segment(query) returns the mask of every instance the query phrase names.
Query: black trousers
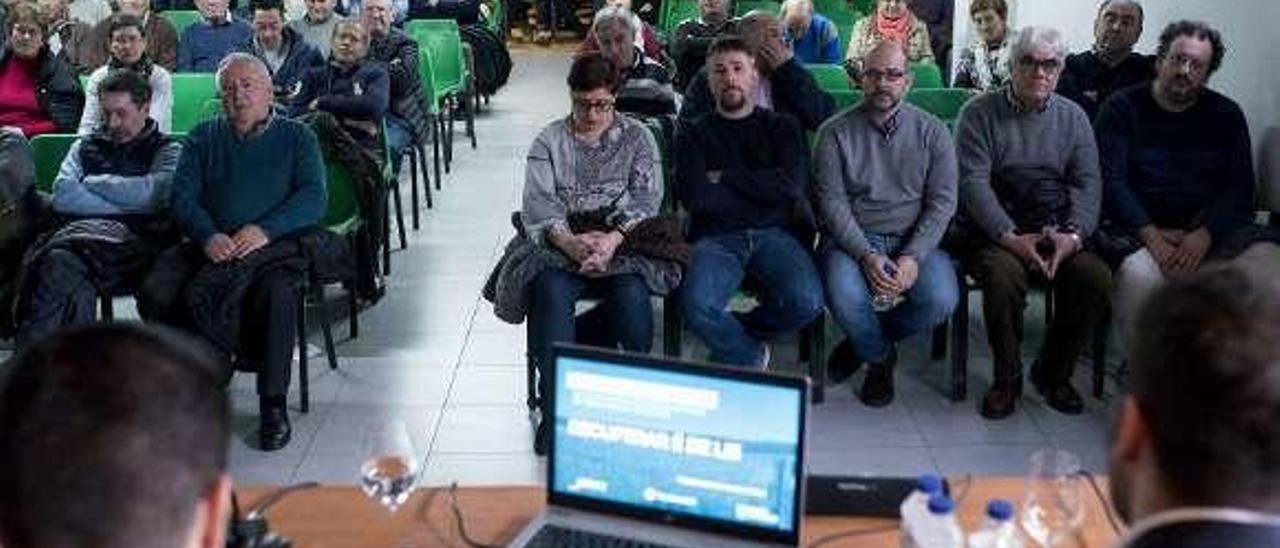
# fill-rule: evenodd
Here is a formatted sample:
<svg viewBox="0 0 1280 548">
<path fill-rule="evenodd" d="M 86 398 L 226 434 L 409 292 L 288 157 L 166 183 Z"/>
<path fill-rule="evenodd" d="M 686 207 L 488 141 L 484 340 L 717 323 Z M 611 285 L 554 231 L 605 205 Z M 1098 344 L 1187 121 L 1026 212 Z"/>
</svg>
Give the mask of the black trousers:
<svg viewBox="0 0 1280 548">
<path fill-rule="evenodd" d="M 304 280 L 302 274 L 291 270 L 276 268 L 259 273 L 245 294 L 242 310 L 241 339 L 238 368 L 257 372 L 257 392 L 260 397 L 285 397 L 289 390 L 293 358 L 293 351 L 299 329 L 297 308 L 302 295 Z"/>
</svg>

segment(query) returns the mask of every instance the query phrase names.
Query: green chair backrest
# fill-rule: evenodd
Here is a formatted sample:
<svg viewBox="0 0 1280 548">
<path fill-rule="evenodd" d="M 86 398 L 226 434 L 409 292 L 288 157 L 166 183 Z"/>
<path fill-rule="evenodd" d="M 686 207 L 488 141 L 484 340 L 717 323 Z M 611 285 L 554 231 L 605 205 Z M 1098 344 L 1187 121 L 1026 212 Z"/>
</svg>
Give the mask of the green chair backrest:
<svg viewBox="0 0 1280 548">
<path fill-rule="evenodd" d="M 914 76 L 913 90 L 914 89 L 946 88 L 940 69 L 936 64 L 930 62 L 914 63 L 910 66 Z"/>
<path fill-rule="evenodd" d="M 843 29 L 845 25 L 852 26 L 863 15 L 859 11 L 855 9 L 845 0 L 819 0 L 815 2 L 815 10 L 835 23 L 839 28 Z"/>
<path fill-rule="evenodd" d="M 829 92 L 847 90 L 851 89 L 847 73 L 842 65 L 830 64 L 814 64 L 812 65 L 806 65 L 806 68 L 814 78 L 819 88 Z"/>
<path fill-rule="evenodd" d="M 834 91 L 828 92 L 835 100 L 837 112 L 845 109 L 860 102 L 863 94 L 860 90 L 849 89 L 849 90 Z"/>
<path fill-rule="evenodd" d="M 856 10 L 864 14 L 871 14 L 875 8 L 876 0 L 852 0 L 852 7 Z"/>
<path fill-rule="evenodd" d="M 161 16 L 168 20 L 174 27 L 180 38 L 186 28 L 197 22 L 201 19 L 200 13 L 195 10 L 171 10 L 159 12 Z"/>
<path fill-rule="evenodd" d="M 739 17 L 753 11 L 764 11 L 775 14 L 779 13 L 780 3 L 772 0 L 740 0 L 734 4 L 734 15 Z"/>
<path fill-rule="evenodd" d="M 412 20 L 405 24 L 406 33 L 419 44 L 419 48 L 431 51 L 433 78 L 437 98 L 441 99 L 450 94 L 462 92 L 465 88 L 465 62 L 463 58 L 461 40 L 456 21 L 449 19 L 441 20 Z"/>
<path fill-rule="evenodd" d="M 960 112 L 965 104 L 978 93 L 974 90 L 954 88 L 937 88 L 927 89 L 912 89 L 906 96 L 907 102 L 935 116 L 951 125 L 957 120 Z"/>
<path fill-rule="evenodd" d="M 358 227 L 360 219 L 360 210 L 355 185 L 346 171 L 341 165 L 331 161 L 326 161 L 326 170 L 327 208 L 320 225 L 339 234 L 344 235 L 348 234 Z"/>
<path fill-rule="evenodd" d="M 659 19 L 659 30 L 663 32 L 670 33 L 680 24 L 686 20 L 696 18 L 700 16 L 700 12 L 696 0 L 667 0 L 663 2 L 663 7 Z"/>
<path fill-rule="evenodd" d="M 74 134 L 45 134 L 34 137 L 30 142 L 32 148 L 36 174 L 36 189 L 47 194 L 52 192 L 54 182 L 59 171 L 64 158 L 78 136 Z"/>
<path fill-rule="evenodd" d="M 441 96 L 436 92 L 434 61 L 432 54 L 427 48 L 419 47 L 419 71 L 421 78 L 421 86 L 426 97 L 429 113 L 434 115 L 440 113 L 440 100 Z"/>
<path fill-rule="evenodd" d="M 217 97 L 218 92 L 214 74 L 208 73 L 177 73 L 172 75 L 173 106 L 171 118 L 172 132 L 188 132 L 204 119 L 203 112 L 207 101 Z"/>
</svg>

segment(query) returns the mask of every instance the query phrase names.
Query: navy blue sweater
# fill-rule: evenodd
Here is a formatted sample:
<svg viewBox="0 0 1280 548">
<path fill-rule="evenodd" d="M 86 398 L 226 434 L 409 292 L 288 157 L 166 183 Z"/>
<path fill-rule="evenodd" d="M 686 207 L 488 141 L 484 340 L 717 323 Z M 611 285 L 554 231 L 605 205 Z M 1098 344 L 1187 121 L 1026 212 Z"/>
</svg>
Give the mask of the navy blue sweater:
<svg viewBox="0 0 1280 548">
<path fill-rule="evenodd" d="M 1143 84 L 1119 91 L 1103 104 L 1095 124 L 1105 188 L 1104 214 L 1122 230 L 1135 230 L 1147 224 L 1165 228 L 1192 229 L 1207 225 L 1215 242 L 1221 242 L 1234 230 L 1251 222 L 1254 176 L 1249 133 L 1244 115 L 1235 102 L 1207 88 L 1193 107 L 1181 113 L 1171 113 L 1160 108 L 1152 97 L 1152 84 Z"/>
<path fill-rule="evenodd" d="M 216 71 L 219 62 L 229 53 L 235 51 L 238 46 L 252 37 L 252 29 L 248 23 L 240 19 L 234 19 L 215 26 L 203 20 L 193 24 L 183 31 L 179 40 L 177 72 L 197 72 L 210 73 Z"/>
<path fill-rule="evenodd" d="M 714 111 L 697 118 L 678 132 L 676 176 L 684 206 L 691 214 L 690 239 L 753 228 L 789 228 L 796 202 L 806 194 L 809 176 L 808 155 L 803 136 L 796 121 L 789 116 L 758 107 L 750 116 L 739 120 L 728 119 Z M 719 172 L 718 180 L 708 176 L 708 172 Z"/>
</svg>

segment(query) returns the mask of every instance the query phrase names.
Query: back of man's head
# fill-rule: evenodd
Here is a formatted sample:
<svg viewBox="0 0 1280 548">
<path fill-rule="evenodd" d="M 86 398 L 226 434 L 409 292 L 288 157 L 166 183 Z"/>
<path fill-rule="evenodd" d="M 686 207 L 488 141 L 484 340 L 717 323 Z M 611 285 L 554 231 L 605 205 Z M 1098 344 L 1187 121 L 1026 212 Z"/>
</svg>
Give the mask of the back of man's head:
<svg viewBox="0 0 1280 548">
<path fill-rule="evenodd" d="M 1252 275 L 1239 267 L 1213 267 L 1171 282 L 1154 293 L 1138 316 L 1130 358 L 1133 397 L 1149 436 L 1160 486 L 1173 505 L 1271 507 L 1280 501 L 1280 283 Z"/>
<path fill-rule="evenodd" d="M 9 548 L 53 548 L 91 546 L 101 548 L 174 548 L 200 537 L 206 542 L 222 536 L 192 531 L 198 522 L 207 527 L 226 527 L 209 518 L 230 486 L 224 472 L 228 437 L 227 401 L 216 380 L 217 364 L 189 342 L 174 333 L 113 323 L 72 329 L 33 344 L 12 358 L 0 396 L 0 543 Z"/>
</svg>

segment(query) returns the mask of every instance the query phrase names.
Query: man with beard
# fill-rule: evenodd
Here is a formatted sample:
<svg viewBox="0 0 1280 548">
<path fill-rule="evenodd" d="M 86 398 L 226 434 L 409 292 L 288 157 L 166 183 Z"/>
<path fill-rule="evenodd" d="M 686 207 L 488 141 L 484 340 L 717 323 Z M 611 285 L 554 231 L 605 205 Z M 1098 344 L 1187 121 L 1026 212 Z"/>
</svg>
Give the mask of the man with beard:
<svg viewBox="0 0 1280 548">
<path fill-rule="evenodd" d="M 1236 102 L 1204 86 L 1223 61 L 1224 47 L 1219 33 L 1201 22 L 1180 21 L 1170 24 L 1161 35 L 1157 58 L 1157 76 L 1154 82 L 1120 91 L 1104 104 L 1096 122 L 1105 192 L 1104 200 L 1108 254 L 1117 265 L 1115 300 L 1116 320 L 1124 333 L 1140 302 L 1166 275 L 1195 271 L 1209 256 L 1222 254 L 1224 245 L 1240 230 L 1251 225 L 1255 175 L 1251 155 L 1250 137 L 1245 117 Z"/>
<path fill-rule="evenodd" d="M 1131 392 L 1119 405 L 1111 439 L 1109 476 L 1112 504 L 1131 528 L 1120 546 L 1127 548 L 1203 548 L 1225 546 L 1244 548 L 1280 546 L 1280 378 L 1276 365 L 1280 362 L 1280 291 L 1274 279 L 1234 267 L 1214 267 L 1173 281 L 1156 291 L 1141 311 L 1129 355 Z"/>
<path fill-rule="evenodd" d="M 1058 93 L 1074 101 L 1084 109 L 1091 121 L 1096 117 L 1100 105 L 1113 93 L 1129 86 L 1150 81 L 1155 75 L 1152 57 L 1134 52 L 1133 47 L 1142 33 L 1144 16 L 1142 6 L 1136 0 L 1105 0 L 1100 7 L 1094 26 L 1095 41 L 1092 50 L 1070 55 L 1066 58 L 1065 65 L 1058 87 Z"/>
<path fill-rule="evenodd" d="M 744 40 L 724 36 L 711 45 L 705 74 L 715 99 L 715 110 L 698 117 L 677 133 L 677 183 L 691 219 L 689 238 L 694 244 L 693 256 L 684 279 L 680 301 L 683 320 L 711 351 L 711 361 L 763 369 L 768 365 L 770 351 L 762 341 L 795 330 L 811 322 L 822 310 L 822 285 L 810 256 L 809 241 L 799 241 L 788 229 L 795 228 L 792 214 L 808 192 L 808 154 L 800 128 L 791 117 L 756 106 L 752 96 L 757 83 L 756 60 Z M 726 311 L 726 305 L 745 280 L 761 304 L 749 313 L 739 315 Z"/>
<path fill-rule="evenodd" d="M 853 373 L 861 362 L 870 364 L 859 395 L 863 403 L 876 408 L 890 404 L 894 396 L 893 371 L 897 356 L 893 343 L 946 322 L 958 300 L 958 287 L 950 257 L 936 248 L 956 209 L 958 176 L 953 142 L 943 122 L 901 100 L 913 81 L 902 46 L 894 42 L 881 42 L 861 61 L 862 70 L 854 84 L 860 85 L 865 98 L 859 105 L 826 122 L 819 131 L 814 153 L 818 212 L 825 235 L 821 253 L 828 307 L 848 337 L 833 353 L 827 364 L 836 383 Z M 875 305 L 877 295 L 892 299 L 902 301 L 889 308 Z"/>
</svg>

